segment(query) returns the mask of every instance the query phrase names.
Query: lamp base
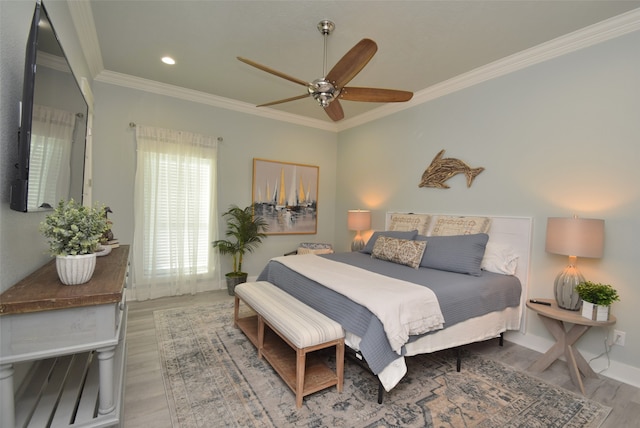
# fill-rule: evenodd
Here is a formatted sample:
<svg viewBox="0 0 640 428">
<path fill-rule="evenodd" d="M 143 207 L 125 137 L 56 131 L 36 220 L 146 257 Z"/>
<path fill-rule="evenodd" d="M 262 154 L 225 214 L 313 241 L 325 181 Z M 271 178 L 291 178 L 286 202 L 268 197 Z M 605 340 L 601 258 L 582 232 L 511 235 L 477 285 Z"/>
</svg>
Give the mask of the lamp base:
<svg viewBox="0 0 640 428">
<path fill-rule="evenodd" d="M 557 276 L 554 283 L 554 293 L 557 303 L 560 308 L 573 311 L 578 311 L 580 308 L 581 300 L 575 289 L 576 286 L 585 280 L 584 276 L 579 272 L 575 266 L 569 265 L 561 272 Z"/>
<path fill-rule="evenodd" d="M 351 245 L 351 251 L 359 251 L 363 249 L 365 245 L 364 241 L 362 238 L 356 237 L 353 241 Z"/>
</svg>

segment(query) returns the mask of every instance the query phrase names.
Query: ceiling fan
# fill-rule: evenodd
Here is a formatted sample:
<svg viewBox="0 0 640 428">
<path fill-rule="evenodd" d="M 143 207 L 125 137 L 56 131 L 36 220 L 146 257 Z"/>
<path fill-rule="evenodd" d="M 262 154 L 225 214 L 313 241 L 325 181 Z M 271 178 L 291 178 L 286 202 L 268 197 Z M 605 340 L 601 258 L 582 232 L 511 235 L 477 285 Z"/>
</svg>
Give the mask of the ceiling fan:
<svg viewBox="0 0 640 428">
<path fill-rule="evenodd" d="M 345 87 L 365 66 L 371 59 L 377 51 L 377 46 L 374 41 L 366 38 L 361 40 L 338 61 L 330 71 L 326 74 L 327 38 L 335 28 L 335 24 L 328 20 L 323 20 L 316 26 L 324 38 L 323 77 L 309 82 L 293 77 L 250 60 L 242 57 L 237 57 L 237 59 L 249 65 L 274 75 L 306 87 L 308 93 L 259 105 L 257 107 L 269 106 L 297 100 L 310 96 L 314 98 L 324 109 L 328 116 L 334 121 L 338 121 L 344 118 L 344 113 L 338 99 L 365 102 L 403 102 L 408 101 L 414 96 L 412 92 L 399 90 L 362 87 Z"/>
</svg>

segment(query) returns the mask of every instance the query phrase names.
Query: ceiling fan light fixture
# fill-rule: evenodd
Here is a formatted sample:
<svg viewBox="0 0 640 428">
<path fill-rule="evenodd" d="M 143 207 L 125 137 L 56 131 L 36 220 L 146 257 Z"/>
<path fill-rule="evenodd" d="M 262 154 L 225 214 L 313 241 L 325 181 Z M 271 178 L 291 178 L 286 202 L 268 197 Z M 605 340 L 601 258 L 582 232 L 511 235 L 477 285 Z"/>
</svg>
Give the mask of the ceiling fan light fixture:
<svg viewBox="0 0 640 428">
<path fill-rule="evenodd" d="M 308 85 L 308 92 L 321 106 L 326 108 L 331 102 L 339 96 L 340 90 L 337 88 L 330 82 L 325 79 L 317 79 Z"/>
</svg>

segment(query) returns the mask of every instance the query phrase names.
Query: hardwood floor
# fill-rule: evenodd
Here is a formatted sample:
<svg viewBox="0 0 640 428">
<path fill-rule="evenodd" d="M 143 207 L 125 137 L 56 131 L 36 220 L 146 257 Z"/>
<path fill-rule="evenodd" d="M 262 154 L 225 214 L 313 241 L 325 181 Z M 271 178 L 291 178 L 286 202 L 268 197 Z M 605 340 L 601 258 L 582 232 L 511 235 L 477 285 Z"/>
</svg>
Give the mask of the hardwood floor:
<svg viewBox="0 0 640 428">
<path fill-rule="evenodd" d="M 124 427 L 131 428 L 150 426 L 161 428 L 172 426 L 163 383 L 157 345 L 153 312 L 162 309 L 233 300 L 224 290 L 188 296 L 165 298 L 142 302 L 129 302 L 129 310 L 127 332 L 127 343 L 128 349 L 124 413 Z M 585 380 L 586 395 L 592 399 L 613 408 L 602 428 L 640 427 L 640 389 L 602 376 L 599 380 Z M 470 345 L 466 348 L 480 354 L 492 357 L 521 371 L 526 371 L 527 367 L 541 355 L 536 352 L 512 343 L 506 342 L 504 347 L 500 347 L 493 341 Z M 538 376 L 548 382 L 578 393 L 579 389 L 572 384 L 564 362 L 556 361 L 552 366 Z"/>
</svg>

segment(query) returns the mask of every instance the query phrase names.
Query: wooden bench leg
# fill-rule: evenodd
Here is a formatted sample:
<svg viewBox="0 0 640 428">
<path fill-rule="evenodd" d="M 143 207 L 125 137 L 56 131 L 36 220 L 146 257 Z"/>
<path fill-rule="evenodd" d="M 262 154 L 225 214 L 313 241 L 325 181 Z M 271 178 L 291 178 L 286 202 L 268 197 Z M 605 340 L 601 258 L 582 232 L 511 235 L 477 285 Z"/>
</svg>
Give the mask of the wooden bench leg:
<svg viewBox="0 0 640 428">
<path fill-rule="evenodd" d="M 301 409 L 303 399 L 306 362 L 306 351 L 301 349 L 297 349 L 296 368 L 296 407 Z"/>
<path fill-rule="evenodd" d="M 234 327 L 238 327 L 237 320 L 238 322 L 239 316 L 239 304 L 240 300 L 238 296 L 235 296 L 234 307 Z"/>
<path fill-rule="evenodd" d="M 263 317 L 259 314 L 257 316 L 258 320 L 257 345 L 258 354 L 258 358 L 261 359 L 262 357 L 262 353 L 264 345 L 265 327 L 265 325 Z"/>
<path fill-rule="evenodd" d="M 337 385 L 337 390 L 339 393 L 343 391 L 344 368 L 344 360 L 345 356 L 344 343 L 344 338 L 336 345 L 336 363 Z"/>
</svg>

